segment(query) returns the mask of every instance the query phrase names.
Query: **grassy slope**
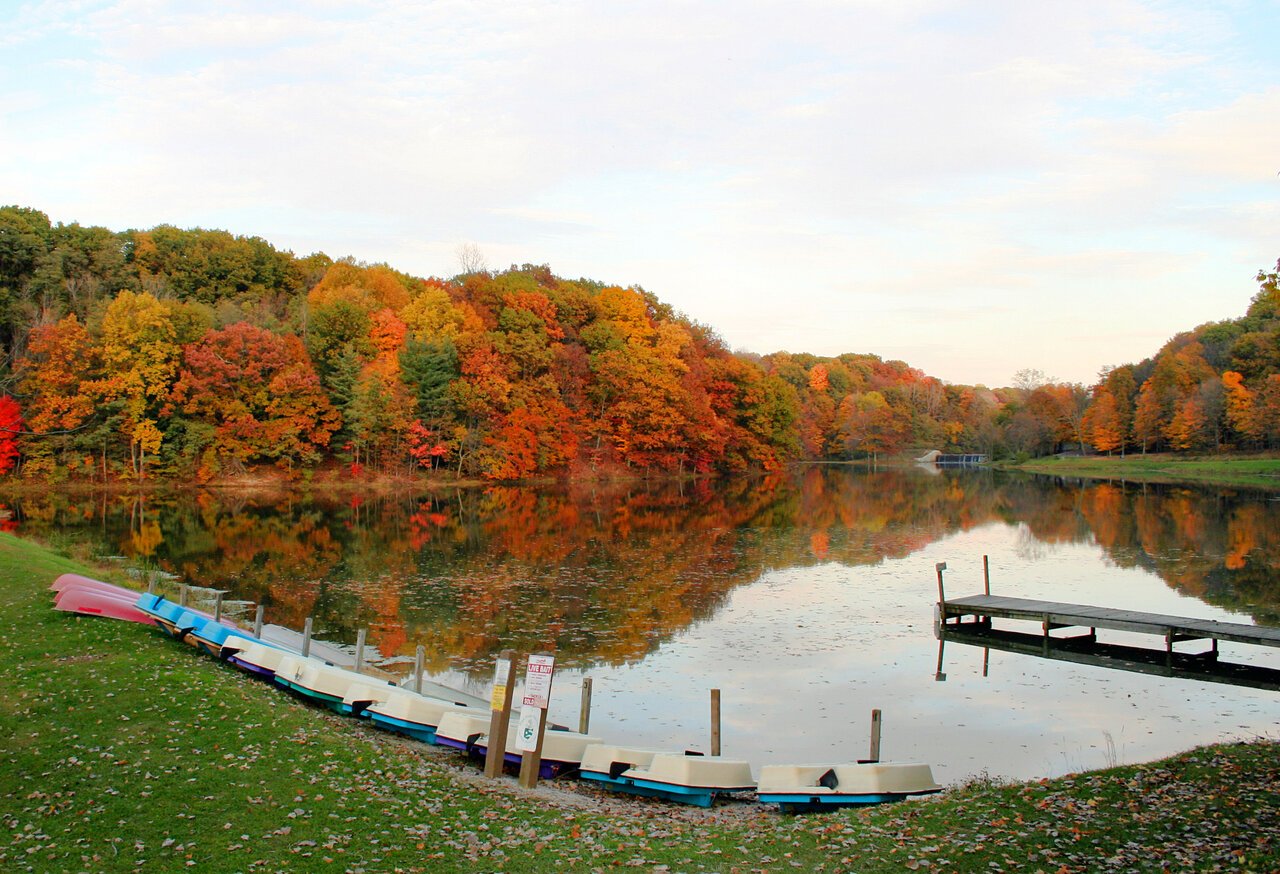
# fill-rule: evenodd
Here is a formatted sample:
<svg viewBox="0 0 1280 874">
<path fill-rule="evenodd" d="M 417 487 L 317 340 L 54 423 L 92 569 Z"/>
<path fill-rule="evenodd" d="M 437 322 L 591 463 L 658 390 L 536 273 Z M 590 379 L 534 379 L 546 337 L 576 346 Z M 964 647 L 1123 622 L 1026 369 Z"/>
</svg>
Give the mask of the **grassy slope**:
<svg viewBox="0 0 1280 874">
<path fill-rule="evenodd" d="M 0 869 L 8 871 L 170 871 L 196 867 L 202 871 L 584 871 L 626 866 L 688 871 L 889 871 L 929 867 L 953 870 L 1085 870 L 1107 864 L 1121 870 L 1197 867 L 1280 869 L 1277 744 L 1259 742 L 1198 750 L 1148 768 L 1122 768 L 1053 781 L 1007 786 L 978 784 L 923 801 L 875 809 L 788 818 L 753 804 L 733 803 L 702 811 L 551 786 L 528 794 L 508 780 L 487 784 L 454 757 L 313 709 L 140 625 L 64 615 L 50 609 L 46 585 L 60 573 L 85 569 L 8 535 L 0 535 L 0 783 Z"/>
<path fill-rule="evenodd" d="M 1149 455 L 1071 457 L 1037 459 L 1013 466 L 1019 470 L 1063 476 L 1102 478 L 1117 478 L 1163 482 L 1180 482 L 1246 486 L 1280 490 L 1280 458 L 1222 456 L 1192 457 Z"/>
</svg>

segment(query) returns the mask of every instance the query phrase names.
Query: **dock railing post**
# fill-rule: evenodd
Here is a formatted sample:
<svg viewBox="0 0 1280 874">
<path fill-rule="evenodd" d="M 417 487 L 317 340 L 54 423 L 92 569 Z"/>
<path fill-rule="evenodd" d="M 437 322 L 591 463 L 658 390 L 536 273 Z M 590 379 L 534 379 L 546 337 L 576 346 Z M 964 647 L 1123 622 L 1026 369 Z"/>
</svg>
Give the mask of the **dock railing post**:
<svg viewBox="0 0 1280 874">
<path fill-rule="evenodd" d="M 711 710 L 711 756 L 721 756 L 721 689 L 712 689 L 710 694 Z"/>
<path fill-rule="evenodd" d="M 939 635 L 944 633 L 947 617 L 945 606 L 945 602 L 944 579 L 943 574 L 947 567 L 946 562 L 939 562 L 935 566 L 937 576 L 938 594 L 938 611 Z"/>
</svg>

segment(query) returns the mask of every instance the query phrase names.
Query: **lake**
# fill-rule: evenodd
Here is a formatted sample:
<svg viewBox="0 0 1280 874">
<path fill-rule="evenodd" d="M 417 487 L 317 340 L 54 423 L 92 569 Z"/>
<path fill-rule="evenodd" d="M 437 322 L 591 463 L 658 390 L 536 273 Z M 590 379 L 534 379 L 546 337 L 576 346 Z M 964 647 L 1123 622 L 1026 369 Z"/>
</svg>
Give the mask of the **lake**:
<svg viewBox="0 0 1280 874">
<path fill-rule="evenodd" d="M 837 762 L 866 757 L 871 709 L 883 710 L 883 758 L 927 761 L 944 783 L 979 774 L 1031 778 L 1160 757 L 1205 742 L 1276 734 L 1280 692 L 1133 673 L 949 643 L 940 680 L 933 613 L 937 595 L 935 563 L 946 562 L 948 595 L 980 594 L 987 555 L 993 593 L 1280 626 L 1280 498 L 1247 490 L 1060 480 L 979 470 L 883 469 L 812 466 L 787 475 L 717 484 L 702 482 L 455 490 L 410 496 L 331 499 L 316 493 L 267 498 L 221 492 L 149 496 L 48 494 L 12 500 L 7 527 L 80 557 L 119 562 L 137 576 L 223 589 L 229 599 L 265 604 L 267 621 L 299 629 L 311 615 L 319 638 L 351 644 L 360 630 L 402 671 L 422 644 L 431 678 L 486 696 L 496 653 L 505 648 L 557 655 L 551 718 L 576 727 L 582 676 L 593 678 L 592 732 L 617 743 L 675 749 L 709 749 L 709 689 L 722 689 L 723 755 L 753 762 Z M 1280 650 L 1223 643 L 1222 659 L 1280 669 Z M 1208 646 L 1196 641 L 1177 648 L 1192 653 Z"/>
</svg>

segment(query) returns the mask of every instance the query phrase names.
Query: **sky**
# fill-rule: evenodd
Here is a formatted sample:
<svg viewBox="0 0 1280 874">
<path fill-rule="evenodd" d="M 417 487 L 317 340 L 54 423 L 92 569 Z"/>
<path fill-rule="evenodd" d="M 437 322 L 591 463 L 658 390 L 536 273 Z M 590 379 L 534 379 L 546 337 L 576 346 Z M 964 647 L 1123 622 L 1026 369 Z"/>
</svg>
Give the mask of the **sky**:
<svg viewBox="0 0 1280 874">
<path fill-rule="evenodd" d="M 490 268 L 546 263 L 559 276 L 643 287 L 744 352 L 870 353 L 905 362 L 947 382 L 1004 386 L 1025 368 L 1088 386 L 1102 367 L 1140 361 L 1180 330 L 1242 315 L 1257 290 L 1256 274 L 1280 260 L 1280 10 L 1274 0 L 1077 0 L 1063 4 L 1002 0 L 856 0 L 583 2 L 451 0 L 437 2 L 76 0 L 23 3 L 0 1 L 0 203 L 36 207 L 56 221 L 123 229 L 169 224 L 258 236 L 302 256 L 318 250 L 427 276 L 456 275 L 463 246 L 476 246 Z"/>
</svg>

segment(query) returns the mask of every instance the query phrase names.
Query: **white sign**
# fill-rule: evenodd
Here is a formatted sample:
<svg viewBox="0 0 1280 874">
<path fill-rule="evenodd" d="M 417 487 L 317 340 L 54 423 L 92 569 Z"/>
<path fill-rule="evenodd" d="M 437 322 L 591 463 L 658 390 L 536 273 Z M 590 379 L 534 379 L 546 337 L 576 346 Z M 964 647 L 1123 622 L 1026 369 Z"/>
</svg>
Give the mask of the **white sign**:
<svg viewBox="0 0 1280 874">
<path fill-rule="evenodd" d="M 548 655 L 534 654 L 529 656 L 522 703 L 526 708 L 531 706 L 542 709 L 548 709 L 555 660 L 554 656 Z"/>
<path fill-rule="evenodd" d="M 511 667 L 509 659 L 499 658 L 496 663 L 495 676 L 491 697 L 491 710 L 498 711 L 502 710 L 506 693 L 506 683 Z"/>
<path fill-rule="evenodd" d="M 517 725 L 516 746 L 522 751 L 531 752 L 537 749 L 541 707 L 526 705 L 522 709 Z"/>
</svg>

